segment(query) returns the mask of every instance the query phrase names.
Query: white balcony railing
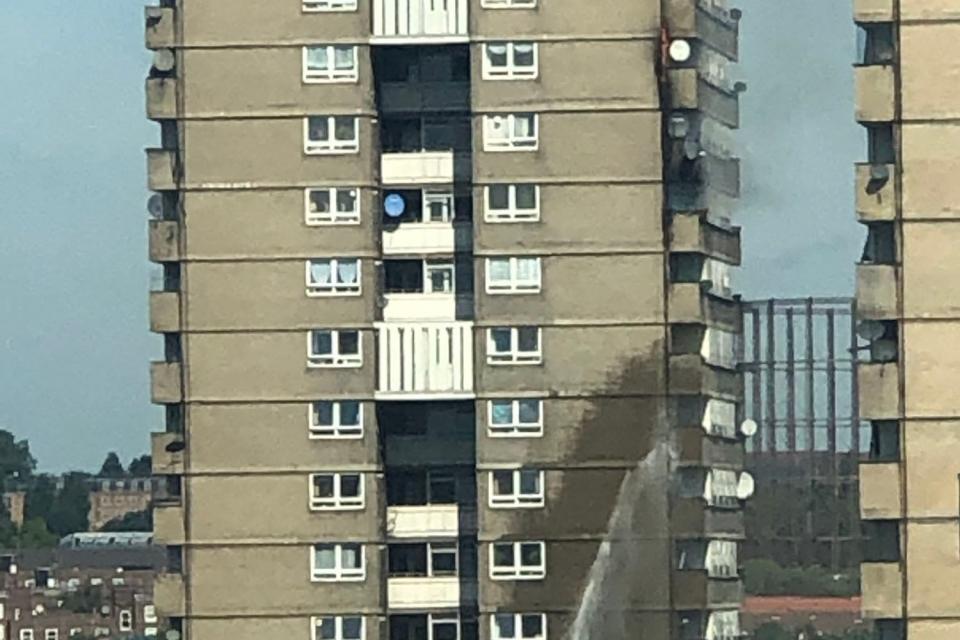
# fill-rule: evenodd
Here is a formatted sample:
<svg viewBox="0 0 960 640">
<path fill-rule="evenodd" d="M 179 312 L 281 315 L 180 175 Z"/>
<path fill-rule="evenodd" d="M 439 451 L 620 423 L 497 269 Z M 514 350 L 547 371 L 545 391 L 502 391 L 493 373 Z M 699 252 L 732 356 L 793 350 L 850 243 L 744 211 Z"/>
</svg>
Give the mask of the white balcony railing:
<svg viewBox="0 0 960 640">
<path fill-rule="evenodd" d="M 473 322 L 430 322 L 416 323 L 384 322 L 377 325 L 378 357 L 378 397 L 416 397 L 420 396 L 473 397 Z"/>
<path fill-rule="evenodd" d="M 405 40 L 409 39 L 436 40 L 440 41 L 465 38 L 469 35 L 468 24 L 468 0 L 374 0 L 373 33 L 376 38 Z"/>
<path fill-rule="evenodd" d="M 391 610 L 404 609 L 438 609 L 459 607 L 461 594 L 460 579 L 454 575 L 450 577 L 389 577 L 387 581 L 388 601 L 388 606 Z"/>
<path fill-rule="evenodd" d="M 394 538 L 427 538 L 436 537 L 453 538 L 459 536 L 459 521 L 460 513 L 457 505 L 425 505 L 421 506 L 391 506 L 387 508 L 387 534 Z"/>
<path fill-rule="evenodd" d="M 391 229 L 385 229 L 382 234 L 383 248 L 383 255 L 415 255 L 439 253 L 444 254 L 452 254 L 456 251 L 457 229 L 453 222 L 404 222 Z M 469 226 L 460 226 L 468 237 L 470 233 Z"/>
<path fill-rule="evenodd" d="M 433 321 L 454 321 L 458 318 L 472 318 L 472 296 L 458 296 L 453 293 L 389 293 L 384 295 L 384 305 L 382 315 L 384 322 Z"/>
<path fill-rule="evenodd" d="M 383 184 L 396 186 L 411 184 L 415 185 L 432 184 L 452 184 L 455 176 L 454 167 L 454 151 L 423 151 L 421 152 L 393 153 L 384 153 L 381 158 L 381 179 Z"/>
</svg>

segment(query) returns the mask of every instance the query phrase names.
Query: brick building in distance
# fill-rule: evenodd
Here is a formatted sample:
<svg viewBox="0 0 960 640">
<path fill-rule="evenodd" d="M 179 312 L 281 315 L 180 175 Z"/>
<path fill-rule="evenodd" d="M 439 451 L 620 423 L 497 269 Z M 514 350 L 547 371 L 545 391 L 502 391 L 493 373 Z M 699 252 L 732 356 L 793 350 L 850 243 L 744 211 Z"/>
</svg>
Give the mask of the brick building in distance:
<svg viewBox="0 0 960 640">
<path fill-rule="evenodd" d="M 148 478 L 126 478 L 114 479 L 98 478 L 91 481 L 89 498 L 90 506 L 88 518 L 90 530 L 95 531 L 99 530 L 111 520 L 122 517 L 128 514 L 145 510 L 150 507 L 152 496 L 152 480 Z"/>
</svg>

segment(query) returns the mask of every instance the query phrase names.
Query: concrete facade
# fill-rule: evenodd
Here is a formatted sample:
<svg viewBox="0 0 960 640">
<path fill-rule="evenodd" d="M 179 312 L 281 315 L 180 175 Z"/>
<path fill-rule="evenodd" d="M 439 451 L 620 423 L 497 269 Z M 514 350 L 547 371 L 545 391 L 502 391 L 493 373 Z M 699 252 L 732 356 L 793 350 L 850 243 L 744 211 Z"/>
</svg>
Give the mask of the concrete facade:
<svg viewBox="0 0 960 640">
<path fill-rule="evenodd" d="M 960 334 L 957 292 L 945 267 L 949 241 L 957 234 L 959 192 L 952 177 L 960 161 L 956 148 L 960 103 L 957 37 L 960 32 L 960 15 L 954 3 L 931 0 L 856 1 L 855 19 L 866 34 L 866 50 L 857 74 L 872 80 L 859 85 L 857 115 L 871 136 L 870 178 L 858 185 L 858 217 L 871 229 L 861 268 L 865 270 L 858 289 L 862 336 L 870 345 L 870 358 L 861 367 L 868 385 L 861 390 L 861 416 L 872 421 L 874 437 L 873 455 L 861 476 L 862 517 L 870 538 L 863 574 L 864 614 L 875 619 L 877 639 L 932 640 L 960 635 L 960 599 L 947 585 L 955 583 L 960 565 L 956 542 L 960 523 L 956 432 L 958 412 L 950 382 L 960 365 L 952 345 Z"/>
<path fill-rule="evenodd" d="M 738 174 L 723 133 L 736 118 L 736 93 L 716 70 L 735 57 L 738 13 L 704 0 L 548 0 L 305 0 L 268 5 L 250 0 L 169 0 L 147 11 L 147 45 L 157 53 L 147 89 L 148 114 L 160 123 L 163 144 L 147 153 L 153 227 L 150 256 L 163 267 L 163 286 L 151 297 L 152 329 L 164 335 L 167 360 L 154 366 L 154 401 L 166 405 L 166 433 L 154 439 L 154 468 L 163 489 L 155 504 L 155 537 L 177 561 L 158 583 L 157 608 L 186 638 L 326 638 L 322 625 L 334 625 L 339 640 L 527 640 L 571 634 L 623 637 L 639 626 L 646 640 L 731 639 L 739 635 L 736 542 L 743 534 L 737 483 L 743 464 L 735 342 L 717 340 L 716 329 L 738 334 L 737 300 L 704 265 L 707 257 L 729 268 L 739 263 L 739 230 L 731 224 L 727 196 L 736 194 Z M 707 399 L 728 402 L 730 431 L 708 430 Z M 672 91 L 673 71 L 699 76 L 703 91 Z M 707 114 L 702 95 L 725 107 L 725 123 Z M 607 590 L 601 604 L 583 596 L 591 582 Z M 706 549 L 714 541 L 734 542 L 726 556 Z"/>
</svg>

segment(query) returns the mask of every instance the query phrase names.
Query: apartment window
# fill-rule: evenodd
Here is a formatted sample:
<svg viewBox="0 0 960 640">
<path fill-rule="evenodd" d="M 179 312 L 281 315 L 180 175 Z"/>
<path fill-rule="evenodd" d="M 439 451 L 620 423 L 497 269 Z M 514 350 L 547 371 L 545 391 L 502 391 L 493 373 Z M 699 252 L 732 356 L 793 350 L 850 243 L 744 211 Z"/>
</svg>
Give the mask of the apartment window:
<svg viewBox="0 0 960 640">
<path fill-rule="evenodd" d="M 429 634 L 429 640 L 459 640 L 460 636 L 459 629 L 459 616 L 455 613 L 437 613 L 428 615 L 430 627 Z"/>
<path fill-rule="evenodd" d="M 363 640 L 365 631 L 364 619 L 360 616 L 325 616 L 311 618 L 312 640 Z"/>
<path fill-rule="evenodd" d="M 510 79 L 527 79 L 536 78 L 538 74 L 538 48 L 536 44 L 531 42 L 493 42 L 483 45 L 483 70 L 482 77 L 489 80 Z"/>
<path fill-rule="evenodd" d="M 71 637 L 77 636 L 82 634 L 83 630 L 80 628 L 75 627 L 69 629 L 68 636 Z M 145 635 L 150 635 L 146 633 L 145 631 Z"/>
<path fill-rule="evenodd" d="M 356 153 L 359 149 L 358 119 L 353 116 L 312 116 L 304 119 L 304 151 L 308 154 L 329 154 Z"/>
<path fill-rule="evenodd" d="M 481 0 L 481 7 L 488 9 L 511 9 L 534 8 L 537 6 L 537 0 Z"/>
<path fill-rule="evenodd" d="M 358 473 L 326 473 L 322 474 L 310 474 L 310 507 L 314 510 L 356 510 L 364 508 L 364 498 L 363 475 Z"/>
<path fill-rule="evenodd" d="M 487 360 L 488 364 L 538 364 L 542 363 L 541 340 L 541 330 L 537 327 L 514 327 L 512 328 L 494 328 L 488 329 L 488 347 Z"/>
<path fill-rule="evenodd" d="M 710 469 L 707 473 L 704 490 L 705 497 L 709 506 L 731 508 L 739 506 L 738 487 L 738 476 L 736 471 L 720 469 Z"/>
<path fill-rule="evenodd" d="M 545 544 L 541 542 L 502 542 L 490 544 L 491 562 L 491 578 L 495 580 L 529 580 L 542 579 L 545 575 Z"/>
<path fill-rule="evenodd" d="M 511 257 L 509 258 L 487 258 L 486 263 L 486 293 L 491 294 L 532 293 L 540 292 L 542 286 L 541 269 L 541 259 L 537 257 Z"/>
<path fill-rule="evenodd" d="M 535 113 L 518 114 L 490 115 L 484 116 L 484 150 L 489 151 L 536 150 L 538 146 L 538 117 Z"/>
<path fill-rule="evenodd" d="M 424 262 L 424 284 L 426 293 L 453 293 L 455 282 L 455 267 L 453 263 L 445 260 L 437 260 L 431 261 L 429 260 Z"/>
<path fill-rule="evenodd" d="M 312 225 L 356 224 L 360 223 L 360 212 L 358 194 L 358 188 L 314 188 L 305 190 L 305 224 Z"/>
<path fill-rule="evenodd" d="M 494 437 L 527 436 L 540 436 L 543 432 L 543 420 L 542 416 L 543 402 L 539 399 L 520 399 L 518 400 L 493 400 L 488 402 L 488 428 L 490 435 Z"/>
<path fill-rule="evenodd" d="M 154 626 L 149 626 L 144 628 L 144 636 L 149 637 L 156 637 L 158 634 L 158 627 Z"/>
<path fill-rule="evenodd" d="M 303 47 L 303 82 L 310 83 L 349 82 L 358 80 L 357 46 L 328 46 Z"/>
<path fill-rule="evenodd" d="M 128 631 L 132 630 L 133 626 L 133 616 L 131 610 L 121 610 L 119 614 L 119 631 Z"/>
<path fill-rule="evenodd" d="M 58 640 L 59 636 L 59 630 L 55 628 L 51 628 L 44 631 L 44 640 Z M 126 630 L 121 627 L 120 631 L 121 630 Z"/>
<path fill-rule="evenodd" d="M 539 190 L 539 185 L 517 185 L 499 184 L 485 187 L 484 212 L 484 217 L 487 222 L 519 222 L 536 221 L 540 219 Z"/>
<path fill-rule="evenodd" d="M 523 508 L 542 507 L 544 503 L 544 474 L 542 470 L 521 469 L 517 470 L 498 470 L 489 472 L 489 505 L 494 508 Z"/>
<path fill-rule="evenodd" d="M 148 624 L 152 624 L 157 622 L 158 618 L 157 619 L 156 609 L 154 605 L 150 604 L 143 607 L 143 621 Z"/>
<path fill-rule="evenodd" d="M 736 411 L 736 404 L 732 402 L 716 399 L 709 399 L 704 413 L 703 424 L 705 431 L 709 434 L 730 439 L 737 438 Z"/>
<path fill-rule="evenodd" d="M 335 438 L 363 438 L 362 413 L 362 404 L 358 401 L 318 401 L 311 404 L 309 415 L 309 429 L 310 437 L 318 439 Z"/>
<path fill-rule="evenodd" d="M 31 629 L 20 629 L 20 640 L 34 640 L 34 631 Z"/>
<path fill-rule="evenodd" d="M 388 551 L 388 563 L 390 575 L 395 576 L 418 577 L 443 577 L 456 576 L 458 569 L 458 552 L 456 543 L 407 543 L 390 545 Z"/>
<path fill-rule="evenodd" d="M 303 0 L 303 12 L 329 12 L 352 11 L 357 10 L 357 0 Z"/>
<path fill-rule="evenodd" d="M 545 614 L 529 613 L 520 614 L 504 613 L 491 615 L 491 640 L 546 640 L 546 618 Z"/>
<path fill-rule="evenodd" d="M 337 259 L 319 259 L 307 261 L 306 266 L 306 283 L 308 296 L 326 296 L 357 295 L 361 293 L 360 273 L 361 269 L 360 259 L 353 258 L 349 259 L 339 258 Z"/>
<path fill-rule="evenodd" d="M 311 563 L 312 580 L 317 581 L 361 581 L 365 579 L 364 546 L 359 544 L 317 544 L 312 548 Z"/>
<path fill-rule="evenodd" d="M 312 367 L 362 367 L 362 348 L 360 332 L 356 330 L 314 330 L 308 333 L 308 364 Z"/>
</svg>

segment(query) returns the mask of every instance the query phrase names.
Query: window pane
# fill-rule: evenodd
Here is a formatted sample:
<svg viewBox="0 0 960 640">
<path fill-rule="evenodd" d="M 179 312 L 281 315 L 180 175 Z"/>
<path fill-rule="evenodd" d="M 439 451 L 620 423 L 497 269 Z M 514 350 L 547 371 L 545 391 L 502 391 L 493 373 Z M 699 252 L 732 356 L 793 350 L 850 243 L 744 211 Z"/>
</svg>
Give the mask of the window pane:
<svg viewBox="0 0 960 640">
<path fill-rule="evenodd" d="M 328 117 L 324 116 L 318 117 L 311 117 L 308 122 L 309 138 L 312 141 L 327 141 L 330 137 Z"/>
<path fill-rule="evenodd" d="M 504 210 L 509 209 L 509 187 L 506 185 L 493 185 L 488 188 L 488 206 L 490 210 Z"/>
<path fill-rule="evenodd" d="M 523 494 L 540 494 L 540 475 L 539 471 L 528 470 L 520 471 L 520 492 Z"/>
<path fill-rule="evenodd" d="M 456 482 L 452 476 L 444 474 L 432 474 L 429 479 L 429 490 L 430 494 L 429 499 L 431 504 L 456 504 Z"/>
<path fill-rule="evenodd" d="M 325 617 L 320 620 L 318 626 L 318 637 L 322 640 L 334 640 L 336 637 L 336 619 L 333 617 Z"/>
<path fill-rule="evenodd" d="M 493 481 L 494 495 L 509 495 L 513 493 L 513 471 L 495 471 L 493 474 Z"/>
<path fill-rule="evenodd" d="M 326 70 L 329 64 L 328 51 L 327 47 L 323 46 L 324 47 L 311 47 L 307 49 L 307 65 L 309 70 Z"/>
<path fill-rule="evenodd" d="M 542 562 L 542 557 L 540 545 L 536 543 L 523 543 L 521 546 L 521 564 L 524 566 L 539 566 Z"/>
<path fill-rule="evenodd" d="M 355 401 L 344 401 L 340 403 L 340 424 L 346 426 L 359 426 L 360 422 L 360 403 Z"/>
<path fill-rule="evenodd" d="M 507 64 L 507 45 L 504 43 L 489 43 L 486 48 L 488 62 L 491 66 L 498 67 L 505 67 Z"/>
<path fill-rule="evenodd" d="M 314 354 L 321 355 L 327 355 L 332 353 L 332 336 L 330 331 L 315 331 L 311 333 L 312 343 L 312 350 Z"/>
<path fill-rule="evenodd" d="M 355 138 L 356 119 L 352 117 L 334 117 L 335 137 L 338 141 L 349 141 Z"/>
<path fill-rule="evenodd" d="M 341 497 L 356 498 L 360 496 L 360 490 L 361 484 L 359 475 L 352 474 L 341 476 Z"/>
<path fill-rule="evenodd" d="M 332 273 L 330 261 L 311 261 L 310 268 L 311 281 L 315 284 L 330 284 L 332 281 Z"/>
<path fill-rule="evenodd" d="M 539 350 L 539 338 L 537 328 L 533 327 L 522 327 L 518 329 L 518 350 L 522 352 L 534 352 Z"/>
<path fill-rule="evenodd" d="M 510 264 L 509 259 L 490 259 L 488 263 L 489 268 L 488 277 L 491 282 L 502 282 L 510 280 Z"/>
<path fill-rule="evenodd" d="M 537 205 L 536 190 L 536 185 L 518 185 L 515 187 L 516 191 L 516 205 L 518 209 L 536 209 Z"/>
<path fill-rule="evenodd" d="M 457 569 L 456 555 L 455 550 L 451 549 L 433 553 L 431 558 L 432 568 L 435 574 L 444 574 L 451 575 L 456 573 Z"/>
<path fill-rule="evenodd" d="M 512 401 L 493 401 L 491 405 L 491 423 L 497 425 L 504 425 L 511 424 L 513 420 Z M 521 410 L 521 420 L 523 414 Z"/>
<path fill-rule="evenodd" d="M 524 281 L 535 281 L 539 279 L 540 271 L 540 265 L 539 260 L 532 258 L 521 258 L 517 260 L 517 278 Z"/>
<path fill-rule="evenodd" d="M 339 189 L 336 194 L 337 202 L 337 212 L 356 212 L 357 195 L 357 191 L 350 189 Z"/>
<path fill-rule="evenodd" d="M 314 424 L 321 426 L 333 426 L 333 402 L 315 402 L 313 405 Z"/>
<path fill-rule="evenodd" d="M 495 616 L 496 636 L 501 640 L 505 640 L 515 638 L 516 634 L 515 616 L 512 614 L 498 614 Z"/>
<path fill-rule="evenodd" d="M 502 116 L 492 116 L 486 118 L 486 130 L 491 139 L 496 140 L 505 140 L 509 138 L 509 133 L 507 129 L 507 120 Z"/>
<path fill-rule="evenodd" d="M 543 636 L 543 618 L 539 615 L 523 615 L 521 623 L 522 627 L 522 638 L 535 638 Z"/>
<path fill-rule="evenodd" d="M 326 213 L 330 211 L 330 195 L 328 190 L 314 190 L 310 192 L 310 209 L 311 213 Z"/>
<path fill-rule="evenodd" d="M 334 48 L 334 64 L 336 70 L 351 70 L 355 67 L 354 50 L 353 46 L 338 46 Z"/>
<path fill-rule="evenodd" d="M 345 569 L 360 569 L 362 560 L 361 549 L 360 545 L 349 544 L 351 545 L 342 545 L 342 552 L 341 556 L 342 566 Z"/>
<path fill-rule="evenodd" d="M 322 475 L 320 476 L 315 476 L 313 480 L 313 492 L 315 498 L 333 498 L 334 494 L 334 476 L 330 475 Z"/>
<path fill-rule="evenodd" d="M 433 624 L 433 640 L 456 640 L 458 635 L 458 623 L 453 623 L 443 622 L 445 623 Z"/>
<path fill-rule="evenodd" d="M 500 567 L 512 567 L 514 564 L 514 549 L 513 544 L 507 543 L 505 544 L 498 544 L 494 545 L 494 552 L 493 557 L 494 565 Z"/>
<path fill-rule="evenodd" d="M 335 549 L 333 545 L 317 545 L 315 548 L 315 565 L 317 569 L 326 570 L 333 570 L 335 567 Z"/>
<path fill-rule="evenodd" d="M 356 260 L 351 260 L 349 261 L 342 261 L 338 262 L 338 277 L 340 283 L 347 284 L 356 284 L 358 280 L 358 266 L 359 262 Z"/>
<path fill-rule="evenodd" d="M 526 424 L 535 424 L 540 422 L 540 401 L 536 400 L 519 400 L 519 422 Z"/>
<path fill-rule="evenodd" d="M 514 133 L 516 137 L 525 138 L 533 137 L 534 127 L 534 117 L 528 114 L 526 115 L 516 115 L 514 118 Z"/>
<path fill-rule="evenodd" d="M 514 62 L 515 66 L 532 67 L 534 64 L 534 45 L 531 43 L 516 43 L 514 46 Z"/>
<path fill-rule="evenodd" d="M 356 331 L 341 331 L 339 334 L 339 355 L 355 355 L 359 353 L 359 333 Z"/>
<path fill-rule="evenodd" d="M 362 618 L 358 617 L 344 617 L 342 620 L 342 640 L 361 640 L 362 636 Z"/>
<path fill-rule="evenodd" d="M 491 329 L 490 334 L 495 353 L 509 353 L 511 350 L 511 333 L 510 329 L 502 328 Z"/>
</svg>

